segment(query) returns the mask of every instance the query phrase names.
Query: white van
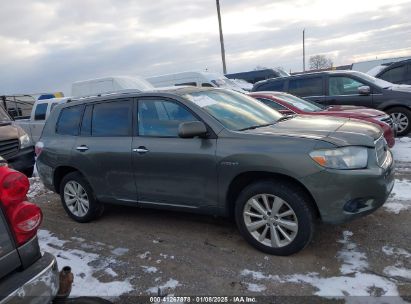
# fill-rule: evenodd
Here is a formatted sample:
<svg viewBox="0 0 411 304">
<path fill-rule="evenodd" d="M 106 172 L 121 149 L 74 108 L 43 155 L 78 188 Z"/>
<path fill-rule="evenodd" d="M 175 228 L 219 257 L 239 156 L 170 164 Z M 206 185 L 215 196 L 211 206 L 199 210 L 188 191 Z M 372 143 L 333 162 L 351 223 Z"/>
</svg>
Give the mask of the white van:
<svg viewBox="0 0 411 304">
<path fill-rule="evenodd" d="M 204 72 L 182 72 L 180 73 L 170 74 L 145 78 L 150 83 L 155 87 L 183 86 L 213 87 L 217 87 L 230 89 L 244 93 L 246 92 L 235 83 L 231 80 L 222 75 L 214 73 Z"/>
<path fill-rule="evenodd" d="M 150 90 L 154 87 L 143 78 L 137 77 L 113 76 L 115 77 L 109 77 L 87 80 L 74 82 L 72 85 L 72 97 L 75 98 L 83 97 L 94 96 L 101 94 L 117 92 L 119 91 L 132 89 L 140 91 Z"/>
</svg>

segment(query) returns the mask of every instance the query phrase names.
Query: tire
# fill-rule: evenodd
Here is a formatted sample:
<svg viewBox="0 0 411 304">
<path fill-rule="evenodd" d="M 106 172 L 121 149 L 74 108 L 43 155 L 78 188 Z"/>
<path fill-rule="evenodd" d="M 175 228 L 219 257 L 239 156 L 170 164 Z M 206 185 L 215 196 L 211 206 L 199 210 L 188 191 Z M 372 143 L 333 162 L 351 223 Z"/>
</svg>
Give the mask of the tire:
<svg viewBox="0 0 411 304">
<path fill-rule="evenodd" d="M 23 175 L 24 174 L 29 178 L 33 176 L 34 170 L 34 166 L 29 168 L 28 168 L 22 171 Z"/>
<path fill-rule="evenodd" d="M 298 252 L 307 246 L 311 241 L 314 231 L 314 213 L 311 207 L 310 198 L 298 187 L 290 183 L 282 182 L 274 180 L 267 180 L 254 183 L 246 187 L 240 194 L 237 199 L 235 207 L 235 217 L 238 228 L 243 237 L 253 246 L 259 250 L 268 254 L 283 256 L 291 255 Z M 267 209 L 265 206 L 264 197 L 265 195 L 269 211 L 268 215 L 260 216 Z M 251 232 L 253 226 L 255 228 L 259 226 L 255 231 Z M 264 240 L 258 238 L 265 234 Z M 274 205 L 278 208 L 276 212 L 274 210 Z M 254 205 L 256 201 L 260 205 Z M 258 218 L 250 215 L 258 215 Z M 288 236 L 289 240 L 286 239 L 285 234 Z M 277 217 L 278 214 L 283 216 Z M 271 231 L 275 231 L 273 235 Z"/>
<path fill-rule="evenodd" d="M 60 194 L 63 207 L 69 216 L 76 221 L 82 223 L 89 222 L 101 216 L 104 210 L 104 205 L 98 202 L 91 187 L 85 178 L 79 172 L 73 172 L 64 176 L 60 185 Z"/>
<path fill-rule="evenodd" d="M 408 134 L 411 130 L 411 110 L 404 107 L 395 107 L 387 110 L 387 112 L 391 117 L 393 119 L 393 123 L 397 123 L 397 135 L 400 136 L 404 136 Z"/>
</svg>

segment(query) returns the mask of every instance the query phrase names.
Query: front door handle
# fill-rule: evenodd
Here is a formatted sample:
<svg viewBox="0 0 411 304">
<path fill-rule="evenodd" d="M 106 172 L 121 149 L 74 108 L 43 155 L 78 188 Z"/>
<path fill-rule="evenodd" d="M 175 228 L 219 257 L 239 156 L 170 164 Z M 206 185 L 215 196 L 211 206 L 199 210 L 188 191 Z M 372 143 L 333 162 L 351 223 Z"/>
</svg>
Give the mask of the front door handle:
<svg viewBox="0 0 411 304">
<path fill-rule="evenodd" d="M 89 148 L 87 146 L 84 145 L 80 146 L 79 146 L 75 149 L 81 152 L 84 152 L 88 150 Z"/>
<path fill-rule="evenodd" d="M 141 146 L 140 147 L 132 149 L 133 152 L 136 152 L 140 154 L 144 154 L 150 151 L 147 149 L 145 148 L 147 147 Z"/>
</svg>

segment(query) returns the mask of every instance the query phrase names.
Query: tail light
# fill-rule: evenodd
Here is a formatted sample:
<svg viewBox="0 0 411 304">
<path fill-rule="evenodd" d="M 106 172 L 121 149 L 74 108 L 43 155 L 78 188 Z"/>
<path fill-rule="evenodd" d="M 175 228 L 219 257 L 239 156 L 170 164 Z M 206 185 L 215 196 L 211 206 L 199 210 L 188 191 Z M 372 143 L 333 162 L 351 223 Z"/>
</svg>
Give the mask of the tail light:
<svg viewBox="0 0 411 304">
<path fill-rule="evenodd" d="M 44 146 L 43 142 L 40 142 L 40 141 L 36 143 L 35 148 L 35 153 L 37 157 L 40 156 L 41 153 L 44 147 Z"/>
<path fill-rule="evenodd" d="M 40 208 L 36 205 L 25 201 L 30 184 L 26 176 L 19 172 L 13 170 L 7 167 L 0 167 L 0 200 L 5 212 L 7 218 L 13 231 L 17 245 L 20 246 L 36 235 L 39 226 L 42 220 L 42 213 Z"/>
</svg>

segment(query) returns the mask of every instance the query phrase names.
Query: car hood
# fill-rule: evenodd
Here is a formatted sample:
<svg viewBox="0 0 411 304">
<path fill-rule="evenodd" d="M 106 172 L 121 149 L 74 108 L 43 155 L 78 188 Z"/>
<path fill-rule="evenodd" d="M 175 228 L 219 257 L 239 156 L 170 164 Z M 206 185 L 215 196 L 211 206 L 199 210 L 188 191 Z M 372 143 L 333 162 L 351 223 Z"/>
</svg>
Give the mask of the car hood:
<svg viewBox="0 0 411 304">
<path fill-rule="evenodd" d="M 244 131 L 245 133 L 257 135 L 275 135 L 316 139 L 329 142 L 338 146 L 357 145 L 374 147 L 374 142 L 382 136 L 382 130 L 374 124 L 354 119 L 335 117 L 328 117 L 306 116 L 295 116 L 287 120 L 284 120 L 270 126 Z"/>
<path fill-rule="evenodd" d="M 0 123 L 0 141 L 1 141 L 20 138 L 19 137 L 19 132 L 17 127 L 10 122 Z"/>
<path fill-rule="evenodd" d="M 374 117 L 381 116 L 385 115 L 385 113 L 381 111 L 373 109 L 363 107 L 351 106 L 336 105 L 328 108 L 323 111 L 320 112 L 325 114 L 326 115 L 343 115 L 346 117 Z"/>
</svg>

